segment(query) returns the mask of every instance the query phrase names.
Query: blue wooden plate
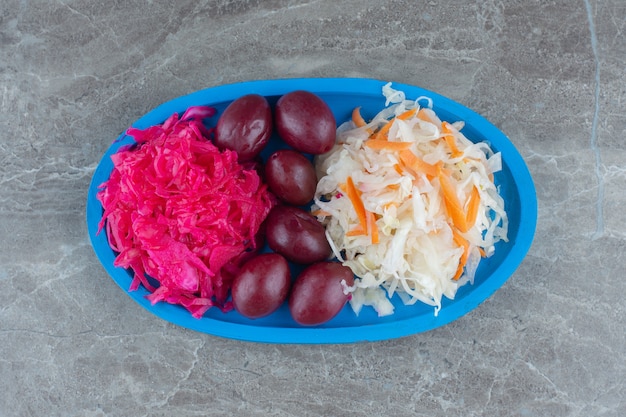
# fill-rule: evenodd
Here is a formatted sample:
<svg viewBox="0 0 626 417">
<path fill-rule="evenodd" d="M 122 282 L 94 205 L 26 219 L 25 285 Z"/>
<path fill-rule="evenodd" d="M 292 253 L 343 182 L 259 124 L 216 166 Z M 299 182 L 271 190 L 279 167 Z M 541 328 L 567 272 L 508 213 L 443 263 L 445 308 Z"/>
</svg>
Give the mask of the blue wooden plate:
<svg viewBox="0 0 626 417">
<path fill-rule="evenodd" d="M 200 319 L 193 318 L 187 310 L 179 306 L 160 302 L 153 306 L 145 297 L 148 293 L 143 287 L 129 293 L 131 275 L 125 269 L 114 267 L 115 254 L 108 244 L 105 232 L 97 233 L 103 210 L 96 196 L 99 185 L 107 180 L 113 167 L 110 157 L 122 146 L 133 143 L 133 138 L 122 134 L 105 153 L 93 176 L 88 192 L 86 215 L 88 230 L 92 245 L 100 261 L 109 275 L 130 297 L 154 315 L 182 327 L 222 337 L 248 341 L 275 343 L 345 343 L 391 339 L 427 331 L 444 325 L 468 313 L 493 294 L 516 270 L 526 255 L 533 241 L 537 218 L 537 205 L 535 189 L 529 170 L 516 148 L 503 133 L 483 117 L 462 105 L 433 92 L 414 86 L 395 83 L 391 87 L 404 91 L 410 100 L 425 95 L 433 100 L 433 108 L 442 120 L 452 122 L 461 120 L 466 123 L 462 133 L 474 142 L 488 141 L 493 150 L 502 154 L 503 170 L 495 175 L 509 218 L 509 242 L 498 242 L 494 256 L 482 261 L 477 271 L 474 284 L 460 287 L 454 300 L 443 298 L 441 311 L 436 317 L 432 307 L 421 304 L 405 306 L 396 295 L 392 300 L 396 310 L 393 315 L 381 318 L 370 308 L 365 307 L 357 317 L 348 305 L 331 321 L 317 327 L 302 327 L 293 321 L 286 305 L 267 317 L 251 320 L 241 316 L 235 311 L 224 313 L 213 307 Z M 331 108 L 338 123 L 348 120 L 354 107 L 361 106 L 364 117 L 372 117 L 386 104 L 381 92 L 385 81 L 351 78 L 303 78 L 295 79 L 252 81 L 209 88 L 170 101 L 154 109 L 134 123 L 133 127 L 143 129 L 163 122 L 173 113 L 183 113 L 189 106 L 208 105 L 218 109 L 217 115 L 206 122 L 214 125 L 219 114 L 236 98 L 251 93 L 264 95 L 273 105 L 282 94 L 295 90 L 308 90 L 320 96 Z"/>
</svg>

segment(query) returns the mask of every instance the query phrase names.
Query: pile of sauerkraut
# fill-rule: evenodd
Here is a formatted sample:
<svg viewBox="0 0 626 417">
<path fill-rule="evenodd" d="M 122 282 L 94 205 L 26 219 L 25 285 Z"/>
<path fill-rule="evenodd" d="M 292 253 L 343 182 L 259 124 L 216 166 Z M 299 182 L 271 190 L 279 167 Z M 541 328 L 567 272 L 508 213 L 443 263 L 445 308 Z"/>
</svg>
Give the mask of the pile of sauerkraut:
<svg viewBox="0 0 626 417">
<path fill-rule="evenodd" d="M 154 304 L 162 301 L 183 306 L 197 318 L 201 318 L 208 309 L 215 306 L 225 311 L 233 309 L 228 297 L 234 273 L 259 247 L 256 237 L 262 223 L 276 201 L 252 165 L 246 166 L 239 163 L 237 154 L 229 150 L 219 150 L 211 141 L 202 120 L 215 114 L 214 109 L 206 106 L 190 107 L 181 117 L 175 113 L 162 124 L 142 129 L 130 128 L 126 133 L 135 139 L 135 145 L 123 147 L 111 157 L 114 165 L 109 179 L 100 186 L 97 196 L 104 210 L 98 230 L 106 230 L 109 245 L 117 254 L 114 265 L 132 270 L 133 277 L 129 290 L 137 290 L 141 284 L 151 293 L 146 297 Z"/>
<path fill-rule="evenodd" d="M 453 300 L 459 287 L 472 282 L 481 258 L 491 256 L 498 241 L 507 240 L 508 223 L 503 201 L 494 182 L 493 174 L 501 169 L 501 155 L 492 151 L 487 143 L 473 143 L 461 133 L 463 121 L 449 123 L 441 120 L 432 109 L 432 101 L 425 97 L 407 101 L 403 92 L 393 89 L 389 83 L 382 89 L 387 102 L 384 109 L 369 121 L 364 121 L 356 108 L 352 119 L 337 128 L 337 143 L 329 153 L 316 157 L 316 169 L 319 180 L 312 211 L 326 227 L 327 238 L 338 260 L 351 268 L 357 278 L 353 286 L 344 289 L 352 295 L 350 304 L 357 315 L 364 305 L 372 306 L 381 317 L 393 313 L 392 296 L 396 293 L 406 305 L 421 302 L 433 306 L 435 315 L 440 311 L 443 296 Z"/>
</svg>

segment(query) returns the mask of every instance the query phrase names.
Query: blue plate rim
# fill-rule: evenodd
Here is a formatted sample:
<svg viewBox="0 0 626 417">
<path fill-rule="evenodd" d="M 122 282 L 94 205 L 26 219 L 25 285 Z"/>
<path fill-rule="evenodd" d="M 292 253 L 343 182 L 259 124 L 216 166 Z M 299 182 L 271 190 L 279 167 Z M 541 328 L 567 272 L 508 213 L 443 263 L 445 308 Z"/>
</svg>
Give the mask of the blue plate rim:
<svg viewBox="0 0 626 417">
<path fill-rule="evenodd" d="M 164 120 L 175 112 L 181 112 L 192 103 L 211 103 L 229 101 L 248 93 L 255 93 L 267 96 L 279 95 L 292 90 L 307 89 L 321 95 L 332 94 L 370 95 L 381 90 L 384 85 L 391 82 L 393 88 L 404 91 L 409 98 L 414 99 L 420 96 L 430 97 L 437 108 L 442 108 L 467 124 L 480 126 L 481 133 L 496 142 L 506 164 L 516 169 L 513 179 L 519 192 L 520 206 L 520 224 L 524 225 L 524 232 L 518 234 L 506 258 L 506 262 L 499 265 L 482 284 L 474 287 L 461 303 L 452 303 L 441 310 L 438 316 L 423 317 L 417 316 L 396 321 L 358 326 L 324 327 L 277 327 L 227 322 L 206 317 L 199 319 L 190 318 L 182 320 L 167 314 L 167 308 L 176 307 L 161 303 L 153 307 L 145 297 L 147 291 L 140 289 L 131 293 L 119 277 L 121 269 L 113 266 L 113 255 L 97 249 L 102 246 L 103 233 L 97 235 L 98 219 L 97 214 L 101 207 L 95 196 L 102 177 L 107 178 L 112 166 L 110 155 L 127 142 L 129 137 L 122 133 L 104 154 L 93 175 L 89 186 L 86 210 L 89 238 L 99 260 L 109 275 L 123 291 L 148 311 L 162 319 L 188 329 L 221 337 L 249 342 L 314 344 L 349 343 L 387 340 L 425 332 L 446 325 L 473 310 L 488 298 L 512 276 L 524 259 L 532 244 L 537 224 L 537 204 L 535 187 L 526 163 L 514 145 L 503 132 L 481 115 L 465 106 L 430 90 L 409 84 L 366 78 L 286 78 L 288 79 L 256 80 L 214 86 L 172 99 L 156 107 L 135 121 L 131 126 L 139 128 L 145 128 Z"/>
</svg>

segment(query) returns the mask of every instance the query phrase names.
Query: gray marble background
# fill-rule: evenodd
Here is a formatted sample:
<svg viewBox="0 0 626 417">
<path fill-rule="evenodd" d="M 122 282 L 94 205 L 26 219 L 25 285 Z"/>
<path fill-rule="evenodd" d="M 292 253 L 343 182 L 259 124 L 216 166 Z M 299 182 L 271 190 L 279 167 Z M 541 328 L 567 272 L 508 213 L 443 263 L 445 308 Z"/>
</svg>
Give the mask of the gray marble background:
<svg viewBox="0 0 626 417">
<path fill-rule="evenodd" d="M 256 0 L 147 1 L 2 0 L 0 8 L 0 416 L 193 416 L 216 415 L 267 416 L 626 416 L 625 316 L 626 180 L 626 4 L 623 0 L 333 1 Z M 385 342 L 338 345 L 269 345 L 233 341 L 185 330 L 150 315 L 122 292 L 100 266 L 89 243 L 85 223 L 86 192 L 95 167 L 114 138 L 140 116 L 166 100 L 210 86 L 246 80 L 299 77 L 365 77 L 409 83 L 439 92 L 483 114 L 508 135 L 526 160 L 536 183 L 540 215 L 535 242 L 523 264 L 503 287 L 473 312 L 449 325 L 427 333 Z"/>
</svg>

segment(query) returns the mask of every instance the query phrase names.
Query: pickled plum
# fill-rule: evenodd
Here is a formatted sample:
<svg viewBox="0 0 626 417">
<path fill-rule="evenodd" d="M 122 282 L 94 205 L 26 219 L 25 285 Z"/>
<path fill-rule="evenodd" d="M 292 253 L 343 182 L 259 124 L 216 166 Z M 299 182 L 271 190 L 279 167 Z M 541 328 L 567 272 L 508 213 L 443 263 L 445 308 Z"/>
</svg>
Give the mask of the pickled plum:
<svg viewBox="0 0 626 417">
<path fill-rule="evenodd" d="M 299 324 L 307 326 L 319 325 L 328 321 L 335 317 L 350 298 L 343 291 L 342 280 L 349 286 L 354 285 L 354 276 L 351 269 L 336 262 L 318 262 L 306 268 L 296 279 L 289 297 L 289 309 L 294 320 Z"/>
<path fill-rule="evenodd" d="M 243 265 L 233 282 L 231 291 L 234 308 L 243 316 L 254 319 L 266 316 L 277 310 L 287 298 L 291 284 L 289 265 L 284 257 L 276 253 L 267 253 L 256 256 Z"/>
<path fill-rule="evenodd" d="M 270 212 L 265 222 L 267 243 L 273 251 L 281 254 L 290 261 L 301 264 L 309 264 L 327 259 L 332 251 L 325 235 L 325 228 L 313 215 L 295 206 L 277 205 Z"/>
<path fill-rule="evenodd" d="M 215 128 L 214 143 L 221 149 L 229 149 L 237 152 L 239 161 L 248 161 L 254 159 L 268 143 L 273 129 L 272 110 L 266 98 L 257 94 L 248 94 L 233 101 L 224 111 L 220 117 Z"/>
<path fill-rule="evenodd" d="M 275 152 L 267 159 L 265 166 L 265 180 L 272 192 L 280 199 L 289 204 L 296 205 L 305 205 L 313 199 L 317 184 L 317 179 L 314 167 L 310 160 L 300 153 L 292 150 L 283 149 Z"/>
<path fill-rule="evenodd" d="M 321 154 L 330 151 L 335 142 L 336 134 L 336 121 L 330 108 L 319 96 L 307 91 L 298 90 L 286 94 L 280 97 L 275 108 L 275 127 L 280 137 L 289 145 L 298 151 L 313 154 Z"/>
</svg>

